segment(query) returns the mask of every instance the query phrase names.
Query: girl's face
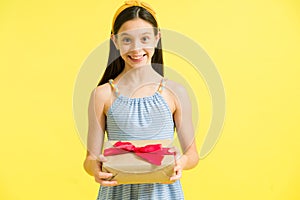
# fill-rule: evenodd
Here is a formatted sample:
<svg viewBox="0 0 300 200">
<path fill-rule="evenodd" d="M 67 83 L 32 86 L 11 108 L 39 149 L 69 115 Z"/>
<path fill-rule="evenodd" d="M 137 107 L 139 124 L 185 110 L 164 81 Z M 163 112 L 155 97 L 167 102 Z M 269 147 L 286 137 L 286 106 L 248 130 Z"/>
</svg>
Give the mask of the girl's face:
<svg viewBox="0 0 300 200">
<path fill-rule="evenodd" d="M 142 19 L 137 18 L 137 19 L 130 20 L 124 23 L 119 30 L 118 34 L 111 36 L 116 46 L 120 51 L 120 55 L 128 66 L 133 67 L 138 67 L 146 65 L 151 64 L 151 59 L 154 53 L 157 44 L 159 40 L 159 32 L 155 37 L 154 30 L 155 28 L 149 23 Z"/>
</svg>

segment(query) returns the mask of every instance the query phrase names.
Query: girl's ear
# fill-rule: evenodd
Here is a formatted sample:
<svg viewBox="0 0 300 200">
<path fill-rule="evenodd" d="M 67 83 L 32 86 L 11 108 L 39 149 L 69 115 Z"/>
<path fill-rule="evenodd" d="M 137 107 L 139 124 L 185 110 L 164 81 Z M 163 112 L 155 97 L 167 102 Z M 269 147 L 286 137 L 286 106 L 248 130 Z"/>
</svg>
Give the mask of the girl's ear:
<svg viewBox="0 0 300 200">
<path fill-rule="evenodd" d="M 111 39 L 113 42 L 117 50 L 119 50 L 119 48 L 116 37 L 114 34 L 111 34 Z"/>
<path fill-rule="evenodd" d="M 157 48 L 158 43 L 161 37 L 161 33 L 159 30 L 156 36 L 155 35 L 156 39 L 155 46 Z"/>
</svg>

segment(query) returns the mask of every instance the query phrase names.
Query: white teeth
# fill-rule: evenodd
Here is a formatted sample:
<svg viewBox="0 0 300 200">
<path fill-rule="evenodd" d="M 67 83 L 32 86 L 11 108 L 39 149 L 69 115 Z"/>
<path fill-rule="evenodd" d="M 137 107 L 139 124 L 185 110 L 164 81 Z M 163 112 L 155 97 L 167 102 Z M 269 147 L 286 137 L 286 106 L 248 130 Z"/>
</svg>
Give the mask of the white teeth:
<svg viewBox="0 0 300 200">
<path fill-rule="evenodd" d="M 143 57 L 142 55 L 140 56 L 131 56 L 132 59 L 139 59 Z"/>
</svg>

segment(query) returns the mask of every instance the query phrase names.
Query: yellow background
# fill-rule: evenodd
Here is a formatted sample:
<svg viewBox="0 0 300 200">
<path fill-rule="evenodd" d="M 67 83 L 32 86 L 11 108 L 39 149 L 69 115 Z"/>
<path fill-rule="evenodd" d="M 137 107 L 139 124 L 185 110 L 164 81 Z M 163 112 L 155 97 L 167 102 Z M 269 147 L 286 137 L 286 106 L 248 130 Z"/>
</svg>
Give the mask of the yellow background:
<svg viewBox="0 0 300 200">
<path fill-rule="evenodd" d="M 253 199 L 292 200 L 300 199 L 300 129 L 298 124 L 300 116 L 300 85 L 298 79 L 300 68 L 300 3 L 294 0 L 200 1 L 195 0 L 177 1 L 160 1 L 148 0 L 157 12 L 160 26 L 180 32 L 195 40 L 203 47 L 214 61 L 222 77 L 226 93 L 226 118 L 222 135 L 215 148 L 205 159 L 201 160 L 197 168 L 184 172 L 182 182 L 186 199 Z M 0 47 L 1 127 L 0 150 L 1 154 L 0 177 L 0 199 L 10 200 L 67 199 L 96 199 L 98 186 L 84 171 L 82 165 L 85 155 L 85 149 L 80 140 L 75 127 L 72 110 L 73 89 L 76 77 L 82 63 L 94 48 L 109 37 L 111 22 L 114 12 L 123 1 L 41 1 L 33 0 L 23 1 L 5 0 L 0 2 Z"/>
</svg>

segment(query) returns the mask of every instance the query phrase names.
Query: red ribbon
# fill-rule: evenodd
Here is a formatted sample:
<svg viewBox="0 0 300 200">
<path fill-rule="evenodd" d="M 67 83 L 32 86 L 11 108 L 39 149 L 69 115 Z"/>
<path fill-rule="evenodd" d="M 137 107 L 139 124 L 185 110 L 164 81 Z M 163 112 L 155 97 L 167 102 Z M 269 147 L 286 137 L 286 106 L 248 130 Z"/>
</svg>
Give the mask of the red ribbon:
<svg viewBox="0 0 300 200">
<path fill-rule="evenodd" d="M 161 161 L 163 160 L 165 154 L 166 155 L 175 155 L 175 152 L 169 152 L 169 148 L 163 148 L 161 144 L 152 144 L 141 147 L 137 147 L 132 144 L 133 143 L 128 142 L 124 142 L 118 141 L 113 145 L 114 147 L 113 148 L 109 148 L 104 150 L 104 156 L 109 156 L 123 154 L 131 152 L 136 153 L 134 154 L 138 156 L 150 163 L 156 165 L 161 165 Z"/>
</svg>

